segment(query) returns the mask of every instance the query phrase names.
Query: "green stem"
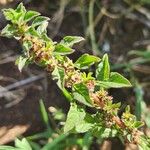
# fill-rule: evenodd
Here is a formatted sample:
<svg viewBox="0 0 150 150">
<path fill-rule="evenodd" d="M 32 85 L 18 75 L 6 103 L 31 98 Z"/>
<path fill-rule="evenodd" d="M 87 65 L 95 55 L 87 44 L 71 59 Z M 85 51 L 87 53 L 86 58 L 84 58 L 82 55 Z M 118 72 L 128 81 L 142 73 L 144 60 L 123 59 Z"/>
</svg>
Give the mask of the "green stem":
<svg viewBox="0 0 150 150">
<path fill-rule="evenodd" d="M 96 42 L 95 34 L 94 27 L 94 19 L 93 18 L 94 14 L 93 9 L 94 11 L 94 6 L 95 0 L 91 0 L 89 6 L 89 31 L 91 42 L 91 44 L 93 52 L 94 53 L 97 55 L 100 55 L 100 51 L 98 49 Z"/>
</svg>

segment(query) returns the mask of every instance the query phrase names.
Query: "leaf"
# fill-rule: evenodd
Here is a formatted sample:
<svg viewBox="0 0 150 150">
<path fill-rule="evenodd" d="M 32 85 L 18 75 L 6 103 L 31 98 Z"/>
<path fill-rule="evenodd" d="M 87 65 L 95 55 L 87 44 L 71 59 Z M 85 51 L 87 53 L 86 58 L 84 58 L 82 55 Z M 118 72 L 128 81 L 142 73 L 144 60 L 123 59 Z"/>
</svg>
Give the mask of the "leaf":
<svg viewBox="0 0 150 150">
<path fill-rule="evenodd" d="M 26 13 L 26 10 L 24 6 L 23 7 L 23 3 L 20 3 L 16 9 L 15 10 L 16 13 L 15 18 L 15 23 L 19 25 L 24 23 L 24 17 Z"/>
<path fill-rule="evenodd" d="M 84 120 L 82 121 L 77 125 L 76 126 L 75 130 L 79 133 L 84 133 L 90 130 L 93 126 L 93 124 L 89 123 Z"/>
<path fill-rule="evenodd" d="M 143 112 L 144 115 L 145 113 L 144 113 L 146 109 L 145 109 L 142 111 L 142 104 L 144 101 L 144 93 L 143 88 L 136 80 L 136 78 L 134 82 L 135 86 L 134 84 L 134 90 L 136 99 L 135 106 L 135 113 L 138 120 L 141 120 L 141 116 Z M 143 120 L 146 122 L 146 119 Z M 143 119 L 144 117 L 144 116 L 143 114 Z"/>
<path fill-rule="evenodd" d="M 93 119 L 95 119 L 90 116 L 90 120 L 88 116 L 90 115 L 88 114 L 86 114 L 85 119 L 84 117 L 84 121 L 83 119 L 79 124 L 76 124 L 75 129 L 78 133 L 84 133 L 88 131 L 94 127 Z M 91 118 L 92 118 L 92 119 L 91 120 Z"/>
<path fill-rule="evenodd" d="M 83 150 L 89 150 L 91 147 L 92 142 L 93 144 L 93 140 L 94 138 L 90 132 L 89 132 L 85 133 L 85 135 L 83 136 L 83 140 L 82 144 Z"/>
<path fill-rule="evenodd" d="M 73 93 L 74 99 L 90 107 L 92 107 L 92 102 L 90 98 L 88 89 L 87 88 L 83 83 L 78 83 L 80 84 L 75 84 L 73 87 Z"/>
<path fill-rule="evenodd" d="M 134 55 L 143 57 L 147 58 L 145 57 L 150 57 L 150 51 L 148 50 L 133 50 L 128 53 L 130 55 Z"/>
<path fill-rule="evenodd" d="M 39 17 L 36 17 L 34 21 L 32 23 L 32 27 L 36 27 L 40 25 L 44 22 L 50 20 L 50 18 L 42 16 L 37 16 Z"/>
<path fill-rule="evenodd" d="M 139 149 L 140 150 L 149 150 L 150 148 L 150 138 L 147 136 L 144 135 L 140 136 L 140 142 L 138 143 Z"/>
<path fill-rule="evenodd" d="M 16 28 L 12 25 L 9 24 L 2 30 L 1 35 L 2 36 L 6 37 L 11 38 L 14 36 L 15 36 L 16 30 Z"/>
<path fill-rule="evenodd" d="M 71 47 L 76 43 L 78 43 L 84 40 L 84 38 L 79 36 L 65 36 L 61 42 L 61 44 L 67 45 L 67 46 Z"/>
<path fill-rule="evenodd" d="M 29 143 L 34 150 L 41 150 L 41 148 L 40 144 L 32 141 L 29 141 Z"/>
<path fill-rule="evenodd" d="M 109 82 L 112 82 L 116 84 L 116 87 L 120 88 L 121 87 L 131 87 L 132 86 L 130 82 L 124 77 L 120 74 L 116 72 L 111 72 Z"/>
<path fill-rule="evenodd" d="M 73 53 L 75 51 L 73 49 L 63 44 L 57 44 L 54 51 L 53 50 L 54 54 L 56 54 L 65 55 Z"/>
<path fill-rule="evenodd" d="M 45 107 L 43 100 L 40 100 L 39 104 L 40 102 L 40 109 L 43 121 L 46 126 L 48 131 L 49 131 L 49 135 L 52 131 L 52 130 L 49 123 L 49 119 L 48 114 Z"/>
<path fill-rule="evenodd" d="M 102 139 L 112 137 L 116 137 L 118 132 L 116 129 L 107 128 L 99 126 L 94 128 L 93 129 L 92 133 L 97 137 Z"/>
<path fill-rule="evenodd" d="M 92 65 L 95 63 L 99 62 L 100 60 L 100 58 L 92 55 L 86 54 L 84 54 L 79 58 L 78 59 L 75 63 L 75 67 L 79 69 L 87 69 Z"/>
<path fill-rule="evenodd" d="M 55 67 L 54 71 L 52 72 L 52 76 L 53 80 L 57 80 L 57 84 L 60 89 L 63 89 L 64 87 L 64 80 L 65 72 L 63 68 L 59 67 Z"/>
<path fill-rule="evenodd" d="M 10 146 L 6 146 L 0 145 L 0 150 L 32 150 L 32 149 L 28 142 L 24 137 L 22 140 L 16 139 L 15 142 L 15 147 Z"/>
<path fill-rule="evenodd" d="M 41 36 L 42 34 L 47 32 L 47 29 L 46 31 L 48 24 L 47 20 L 46 22 L 45 20 L 41 25 L 38 26 L 37 31 Z"/>
<path fill-rule="evenodd" d="M 113 82 L 105 81 L 98 81 L 97 80 L 96 85 L 107 89 L 112 88 L 119 88 L 124 87 L 124 85 L 121 85 Z M 125 86 L 125 87 L 126 87 L 127 86 Z"/>
<path fill-rule="evenodd" d="M 136 128 L 139 128 L 143 126 L 144 124 L 144 123 L 140 121 L 136 121 L 133 126 Z"/>
<path fill-rule="evenodd" d="M 24 18 L 26 11 L 25 6 L 24 8 L 23 3 L 20 3 L 16 9 L 15 10 L 10 8 L 11 9 L 3 9 L 3 13 L 6 19 L 7 20 L 8 20 L 15 24 L 21 25 L 23 23 L 24 19 Z"/>
<path fill-rule="evenodd" d="M 109 63 L 108 56 L 106 53 L 103 57 L 101 62 L 100 62 L 96 71 L 96 76 L 97 80 L 103 81 L 107 81 L 109 79 L 110 73 L 110 67 Z"/>
<path fill-rule="evenodd" d="M 78 107 L 75 103 L 71 103 L 70 109 L 68 113 L 66 122 L 64 128 L 64 132 L 66 133 L 70 131 L 78 124 L 80 124 L 80 123 L 84 118 L 86 114 L 84 110 L 84 109 L 79 106 Z"/>
<path fill-rule="evenodd" d="M 68 137 L 67 138 L 68 134 L 60 134 L 59 136 L 55 138 L 50 142 L 49 142 L 46 144 L 44 146 L 41 150 L 61 150 L 61 148 L 59 147 L 57 147 L 61 145 L 61 142 L 65 141 Z"/>
<path fill-rule="evenodd" d="M 27 22 L 40 15 L 41 14 L 35 11 L 29 11 L 27 12 L 26 13 L 24 18 L 24 22 L 25 20 Z"/>
<path fill-rule="evenodd" d="M 26 11 L 26 10 L 22 2 L 17 6 L 17 9 L 16 7 L 15 12 L 20 13 L 25 13 Z"/>
<path fill-rule="evenodd" d="M 31 35 L 36 37 L 40 37 L 39 36 L 38 32 L 35 30 L 35 28 L 31 26 L 27 31 L 25 34 L 27 35 Z"/>
<path fill-rule="evenodd" d="M 16 139 L 15 142 L 15 146 L 18 148 L 20 148 L 20 150 L 32 150 L 32 149 L 28 142 L 24 137 L 22 140 Z"/>
<path fill-rule="evenodd" d="M 2 11 L 7 21 L 8 20 L 14 22 L 12 20 L 16 19 L 15 18 L 15 10 L 10 8 L 8 9 L 3 9 Z"/>
<path fill-rule="evenodd" d="M 24 58 L 23 56 L 19 56 L 16 61 L 15 64 L 18 65 L 18 68 L 20 72 L 21 72 L 23 68 L 26 64 L 28 60 L 28 58 Z"/>
<path fill-rule="evenodd" d="M 32 47 L 33 45 L 31 41 L 24 41 L 23 44 L 23 49 L 28 52 Z"/>
<path fill-rule="evenodd" d="M 0 150 L 20 150 L 11 146 L 0 145 Z"/>
<path fill-rule="evenodd" d="M 106 88 L 116 88 L 127 87 L 131 87 L 132 86 L 130 82 L 125 78 L 123 76 L 116 72 L 111 72 L 110 77 L 111 78 L 107 81 L 98 81 L 96 82 L 98 86 L 100 86 Z"/>
</svg>

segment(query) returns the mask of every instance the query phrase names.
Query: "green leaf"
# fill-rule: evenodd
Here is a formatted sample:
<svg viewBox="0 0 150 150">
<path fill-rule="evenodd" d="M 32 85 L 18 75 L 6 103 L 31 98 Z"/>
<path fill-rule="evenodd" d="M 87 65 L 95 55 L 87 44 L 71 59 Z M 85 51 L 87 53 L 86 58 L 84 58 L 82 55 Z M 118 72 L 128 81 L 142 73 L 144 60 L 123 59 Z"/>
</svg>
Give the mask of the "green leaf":
<svg viewBox="0 0 150 150">
<path fill-rule="evenodd" d="M 40 15 L 41 14 L 35 11 L 29 11 L 27 12 L 26 13 L 24 18 L 24 22 L 25 20 L 27 22 Z"/>
<path fill-rule="evenodd" d="M 77 125 L 75 129 L 78 133 L 84 133 L 90 130 L 93 126 L 93 124 L 89 123 L 84 120 L 80 122 L 81 123 Z"/>
<path fill-rule="evenodd" d="M 120 74 L 116 72 L 111 72 L 109 82 L 115 83 L 116 84 L 116 88 L 125 87 L 131 87 L 132 86 L 130 82 L 124 77 Z"/>
<path fill-rule="evenodd" d="M 37 16 L 33 22 L 32 21 L 32 26 L 35 27 L 39 26 L 40 25 L 44 22 L 50 20 L 50 18 L 42 16 L 38 16 L 38 18 Z"/>
<path fill-rule="evenodd" d="M 26 64 L 28 60 L 28 58 L 24 58 L 23 56 L 19 56 L 16 61 L 15 64 L 18 65 L 18 68 L 20 72 L 21 72 L 23 68 Z"/>
<path fill-rule="evenodd" d="M 23 44 L 23 49 L 28 52 L 32 47 L 33 45 L 31 41 L 24 41 Z"/>
<path fill-rule="evenodd" d="M 16 20 L 15 23 L 19 25 L 23 24 L 24 22 L 24 17 L 26 13 L 26 10 L 24 6 L 23 7 L 23 3 L 20 3 L 16 9 L 15 10 L 16 14 L 15 19 Z"/>
<path fill-rule="evenodd" d="M 139 140 L 141 141 L 138 143 L 139 149 L 140 150 L 149 150 L 150 148 L 150 138 L 148 136 L 143 135 L 142 137 L 141 135 Z"/>
<path fill-rule="evenodd" d="M 92 65 L 95 63 L 99 62 L 100 60 L 100 58 L 92 55 L 86 54 L 84 54 L 79 58 L 78 59 L 75 63 L 75 67 L 79 69 L 87 69 Z"/>
<path fill-rule="evenodd" d="M 41 150 L 61 150 L 61 148 L 59 147 L 62 143 L 64 141 L 67 139 L 69 138 L 67 138 L 68 134 L 62 134 L 60 135 L 52 140 L 53 141 L 49 142 L 46 144 L 44 146 Z"/>
<path fill-rule="evenodd" d="M 0 150 L 20 150 L 11 146 L 0 145 Z"/>
<path fill-rule="evenodd" d="M 23 23 L 25 14 L 26 12 L 26 10 L 22 3 L 21 2 L 15 10 L 13 9 L 3 9 L 3 13 L 6 19 L 10 21 L 15 24 L 21 25 Z"/>
<path fill-rule="evenodd" d="M 15 18 L 15 16 L 16 14 L 14 9 L 8 8 L 10 9 L 4 9 L 2 10 L 4 15 L 6 19 L 7 20 L 12 21 L 12 23 Z"/>
<path fill-rule="evenodd" d="M 125 113 L 126 112 L 130 113 L 130 106 L 128 104 L 125 109 Z"/>
<path fill-rule="evenodd" d="M 28 142 L 24 137 L 22 140 L 16 139 L 15 142 L 15 146 L 18 148 L 20 148 L 20 150 L 32 150 L 32 149 Z"/>
<path fill-rule="evenodd" d="M 102 59 L 102 60 L 99 64 L 96 71 L 96 76 L 97 80 L 103 81 L 107 81 L 109 79 L 110 73 L 110 67 L 109 63 L 108 56 L 109 55 L 105 54 Z"/>
<path fill-rule="evenodd" d="M 132 142 L 132 134 L 129 134 L 126 136 L 128 141 L 131 142 Z"/>
<path fill-rule="evenodd" d="M 90 132 L 89 132 L 85 133 L 85 135 L 83 136 L 82 145 L 80 146 L 84 147 L 81 149 L 85 150 L 89 150 L 91 147 L 92 142 L 93 144 L 93 140 L 94 138 Z"/>
<path fill-rule="evenodd" d="M 1 145 L 0 148 L 0 150 L 32 150 L 31 146 L 30 145 L 26 139 L 24 137 L 22 140 L 16 139 L 15 142 L 15 147 L 9 146 L 5 146 Z"/>
<path fill-rule="evenodd" d="M 67 116 L 67 119 L 64 127 L 64 131 L 65 133 L 71 131 L 76 125 L 80 124 L 80 123 L 84 118 L 86 114 L 83 108 L 82 108 L 74 103 L 71 103 L 71 106 Z"/>
<path fill-rule="evenodd" d="M 140 85 L 136 79 L 133 80 L 135 80 L 134 83 L 135 84 L 134 87 L 134 91 L 136 99 L 135 104 L 135 113 L 138 120 L 141 120 L 141 116 L 143 112 L 144 115 L 145 113 L 144 113 L 146 109 L 145 109 L 142 111 L 142 105 L 144 101 L 144 97 L 143 86 L 142 88 L 141 83 Z M 146 122 L 145 118 L 144 121 Z M 143 114 L 143 119 L 144 117 L 144 116 Z"/>
<path fill-rule="evenodd" d="M 84 40 L 84 38 L 79 36 L 65 36 L 61 42 L 61 44 L 63 44 L 71 47 L 76 43 L 78 43 Z"/>
<path fill-rule="evenodd" d="M 17 9 L 16 7 L 15 12 L 20 13 L 25 13 L 26 11 L 26 10 L 22 2 L 17 6 Z"/>
<path fill-rule="evenodd" d="M 11 37 L 15 36 L 16 31 L 17 31 L 15 27 L 12 25 L 8 24 L 3 30 L 2 29 L 1 36 L 6 36 L 4 37 L 13 38 Z"/>
<path fill-rule="evenodd" d="M 49 123 L 49 119 L 48 114 L 45 107 L 43 100 L 40 100 L 40 109 L 43 121 L 46 126 L 48 131 L 49 131 L 49 135 L 52 131 L 52 130 Z"/>
<path fill-rule="evenodd" d="M 130 82 L 125 78 L 123 76 L 116 72 L 111 72 L 110 77 L 111 78 L 107 81 L 98 81 L 96 82 L 98 86 L 100 86 L 106 88 L 116 88 L 127 87 L 131 87 L 132 86 Z"/>
<path fill-rule="evenodd" d="M 144 123 L 140 121 L 136 121 L 133 126 L 136 128 L 139 128 L 143 126 L 144 124 Z"/>
<path fill-rule="evenodd" d="M 41 148 L 40 144 L 32 141 L 29 141 L 29 143 L 34 150 L 41 150 Z"/>
<path fill-rule="evenodd" d="M 99 126 L 100 127 L 97 127 L 93 128 L 93 129 L 92 133 L 97 137 L 103 139 L 111 137 L 116 137 L 118 132 L 116 129 L 112 129 Z"/>
<path fill-rule="evenodd" d="M 61 44 L 57 44 L 54 51 L 53 50 L 54 54 L 56 54 L 65 55 L 73 53 L 75 51 L 73 49 L 65 45 Z"/>
<path fill-rule="evenodd" d="M 73 87 L 73 93 L 74 99 L 90 107 L 92 107 L 92 100 L 90 99 L 89 92 L 87 88 L 83 83 L 78 83 L 80 84 L 75 84 Z"/>
<path fill-rule="evenodd" d="M 41 25 L 38 26 L 37 31 L 41 36 L 42 34 L 47 32 L 47 29 L 46 31 L 48 24 L 47 20 L 46 22 L 45 20 Z"/>
<path fill-rule="evenodd" d="M 53 80 L 57 80 L 57 84 L 60 89 L 64 89 L 64 82 L 65 72 L 63 68 L 59 67 L 55 67 L 54 71 L 52 72 L 52 76 Z"/>
<path fill-rule="evenodd" d="M 35 28 L 31 26 L 27 31 L 25 34 L 27 35 L 31 35 L 36 37 L 40 37 L 39 36 L 38 32 L 35 30 Z"/>
</svg>

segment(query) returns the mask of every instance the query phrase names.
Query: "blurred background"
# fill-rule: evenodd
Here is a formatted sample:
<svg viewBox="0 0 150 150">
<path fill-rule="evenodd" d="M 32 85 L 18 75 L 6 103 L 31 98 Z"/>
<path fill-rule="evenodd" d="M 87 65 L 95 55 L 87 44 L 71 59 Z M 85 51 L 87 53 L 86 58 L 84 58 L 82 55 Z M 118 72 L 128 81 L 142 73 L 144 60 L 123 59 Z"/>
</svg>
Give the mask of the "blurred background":
<svg viewBox="0 0 150 150">
<path fill-rule="evenodd" d="M 85 41 L 76 46 L 75 45 L 76 53 L 70 56 L 75 61 L 82 53 L 90 53 L 101 57 L 104 53 L 108 53 L 111 64 L 111 70 L 119 72 L 129 79 L 134 87 L 127 89 L 114 89 L 110 90 L 110 95 L 114 96 L 114 102 L 122 101 L 122 111 L 128 103 L 132 106 L 132 111 L 140 121 L 141 118 L 145 123 L 143 130 L 146 134 L 150 136 L 150 51 L 150 0 L 35 0 L 0 0 L 0 9 L 7 8 L 14 8 L 22 1 L 27 9 L 38 11 L 43 15 L 52 18 L 49 22 L 48 31 L 49 36 L 55 41 L 60 41 L 65 35 L 75 35 L 84 37 Z M 37 135 L 38 132 L 42 135 L 29 137 L 33 145 L 40 146 L 55 140 L 59 137 L 59 134 L 45 136 L 45 128 L 49 126 L 49 124 L 53 126 L 53 131 L 62 126 L 69 105 L 53 81 L 51 81 L 46 72 L 35 65 L 31 65 L 20 73 L 14 63 L 16 58 L 21 52 L 21 46 L 14 40 L 0 37 L 0 144 L 5 144 L 15 139 L 15 137 L 22 135 L 26 137 L 30 135 Z M 87 149 L 102 150 L 121 149 L 131 150 L 136 148 L 128 146 L 123 146 L 118 139 L 110 139 L 103 141 L 100 139 L 95 139 L 89 135 L 70 135 L 62 139 L 64 145 L 63 149 L 74 150 L 83 149 L 85 146 Z M 7 24 L 1 10 L 0 13 L 0 30 Z M 43 117 L 45 115 L 49 118 L 49 122 L 43 122 Z M 46 106 L 41 103 L 39 104 L 41 98 Z M 59 141 L 54 146 L 56 147 L 59 145 Z M 46 111 L 48 112 L 42 111 L 45 107 Z"/>
</svg>

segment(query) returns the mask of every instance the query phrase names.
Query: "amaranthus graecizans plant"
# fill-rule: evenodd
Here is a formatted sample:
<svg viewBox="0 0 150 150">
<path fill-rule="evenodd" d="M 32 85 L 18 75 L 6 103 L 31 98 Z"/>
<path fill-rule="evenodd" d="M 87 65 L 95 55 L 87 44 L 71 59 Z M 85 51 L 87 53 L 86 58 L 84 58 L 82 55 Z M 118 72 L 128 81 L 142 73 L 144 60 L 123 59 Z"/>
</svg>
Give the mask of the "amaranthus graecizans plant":
<svg viewBox="0 0 150 150">
<path fill-rule="evenodd" d="M 104 55 L 102 59 L 93 55 L 85 54 L 78 58 L 75 63 L 66 56 L 74 52 L 74 50 L 72 47 L 74 44 L 84 40 L 82 37 L 74 36 L 67 36 L 62 39 L 59 43 L 53 41 L 48 37 L 46 28 L 48 24 L 49 18 L 42 16 L 38 12 L 34 11 L 27 11 L 21 2 L 16 9 L 15 9 L 4 9 L 3 12 L 5 17 L 10 23 L 2 30 L 1 35 L 10 38 L 14 38 L 18 40 L 22 46 L 23 50 L 22 55 L 17 58 L 16 63 L 20 71 L 21 71 L 23 67 L 31 63 L 36 63 L 37 65 L 42 67 L 51 75 L 52 79 L 57 81 L 57 85 L 62 91 L 70 103 L 70 109 L 68 113 L 66 122 L 64 128 L 64 132 L 74 132 L 81 133 L 90 132 L 95 136 L 103 139 L 111 137 L 116 137 L 120 138 L 122 142 L 127 143 L 133 143 L 138 144 L 140 148 L 145 150 L 150 148 L 150 142 L 149 138 L 145 136 L 142 132 L 137 129 L 142 126 L 143 126 L 143 122 L 137 121 L 136 116 L 130 113 L 130 108 L 131 107 L 127 106 L 121 117 L 117 114 L 120 109 L 120 103 L 113 103 L 113 98 L 108 94 L 107 89 L 109 88 L 113 88 L 130 87 L 131 85 L 129 81 L 117 72 L 111 72 L 110 69 L 109 60 L 107 54 Z M 92 65 L 95 65 L 97 69 L 93 72 L 86 73 L 87 71 Z M 94 113 L 87 111 L 86 107 L 90 107 L 95 110 Z"/>
</svg>

